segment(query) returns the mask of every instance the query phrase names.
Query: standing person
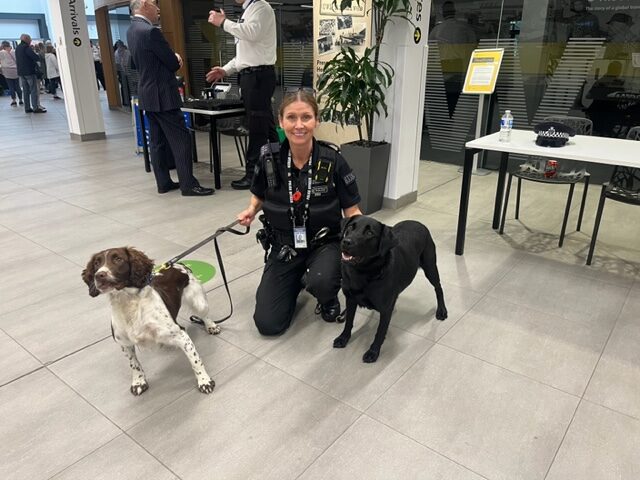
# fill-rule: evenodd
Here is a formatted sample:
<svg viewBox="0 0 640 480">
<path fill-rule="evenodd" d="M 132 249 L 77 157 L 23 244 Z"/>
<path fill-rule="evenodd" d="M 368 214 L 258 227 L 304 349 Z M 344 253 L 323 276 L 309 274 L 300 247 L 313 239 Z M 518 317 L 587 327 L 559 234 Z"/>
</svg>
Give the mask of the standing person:
<svg viewBox="0 0 640 480">
<path fill-rule="evenodd" d="M 213 189 L 201 187 L 198 181 L 193 175 L 191 136 L 185 125 L 184 117 L 180 109 L 182 104 L 179 94 L 175 72 L 184 64 L 179 54 L 173 52 L 159 29 L 153 26 L 159 19 L 160 10 L 155 0 L 131 0 L 130 7 L 133 15 L 127 37 L 132 59 L 139 74 L 138 94 L 140 108 L 145 111 L 149 121 L 150 131 L 150 152 L 158 193 L 163 194 L 180 187 L 183 196 L 202 196 L 214 194 Z M 179 180 L 179 184 L 172 181 L 169 172 L 169 154 L 173 153 Z"/>
<path fill-rule="evenodd" d="M 17 66 L 15 54 L 12 49 L 10 42 L 6 41 L 3 41 L 0 48 L 0 67 L 9 87 L 9 93 L 12 99 L 11 106 L 17 106 L 16 96 L 20 105 L 24 105 L 22 98 L 22 89 L 21 89 L 17 70 Z"/>
<path fill-rule="evenodd" d="M 52 45 L 48 45 L 44 48 L 46 48 L 45 58 L 46 68 L 46 74 L 49 81 L 49 94 L 50 92 L 55 100 L 62 99 L 57 94 L 57 89 L 59 85 L 60 78 L 59 67 L 55 51 Z"/>
<path fill-rule="evenodd" d="M 249 139 L 245 165 L 246 173 L 242 179 L 231 182 L 232 188 L 241 190 L 250 188 L 255 166 L 258 160 L 261 146 L 269 142 L 274 142 L 278 140 L 271 103 L 276 83 L 275 68 L 277 44 L 275 15 L 271 6 L 265 0 L 234 0 L 245 9 L 239 22 L 234 22 L 227 19 L 223 10 L 210 12 L 208 21 L 236 38 L 236 56 L 223 67 L 215 66 L 206 75 L 207 82 L 214 82 L 239 71 L 239 83 L 245 108 L 248 118 Z"/>
<path fill-rule="evenodd" d="M 130 53 L 122 40 L 118 40 L 115 44 L 115 50 L 114 55 L 118 77 L 121 87 L 121 92 L 122 102 L 124 106 L 130 106 L 130 96 L 128 82 L 127 70 L 130 60 Z"/>
<path fill-rule="evenodd" d="M 97 83 L 98 89 L 99 90 L 101 84 L 104 91 L 106 91 L 105 81 L 103 67 L 101 59 L 101 53 L 98 45 L 91 41 L 91 46 Z"/>
<path fill-rule="evenodd" d="M 17 69 L 21 82 L 24 95 L 25 113 L 45 113 L 47 110 L 39 106 L 39 90 L 38 79 L 36 73 L 36 67 L 39 57 L 30 47 L 31 41 L 31 37 L 27 34 L 22 34 L 20 38 L 21 42 L 16 49 L 16 57 Z"/>
<path fill-rule="evenodd" d="M 286 95 L 279 111 L 279 122 L 287 137 L 281 146 L 277 143 L 264 146 L 253 176 L 250 205 L 236 217 L 243 226 L 250 225 L 259 211 L 263 209 L 266 222 L 265 229 L 271 248 L 257 292 L 254 322 L 262 335 L 279 335 L 291 325 L 298 295 L 303 286 L 317 299 L 322 318 L 329 323 L 335 321 L 341 310 L 337 295 L 341 285 L 340 223 L 342 218 L 362 214 L 357 204 L 360 200 L 355 177 L 346 161 L 336 150 L 315 140 L 314 132 L 318 125 L 318 106 L 312 94 L 302 90 Z"/>
<path fill-rule="evenodd" d="M 39 58 L 39 64 L 41 69 L 42 75 L 40 79 L 40 89 L 41 93 L 45 92 L 49 93 L 49 78 L 47 74 L 46 68 L 45 51 L 45 47 L 43 42 L 39 42 L 35 47 L 35 51 Z"/>
</svg>

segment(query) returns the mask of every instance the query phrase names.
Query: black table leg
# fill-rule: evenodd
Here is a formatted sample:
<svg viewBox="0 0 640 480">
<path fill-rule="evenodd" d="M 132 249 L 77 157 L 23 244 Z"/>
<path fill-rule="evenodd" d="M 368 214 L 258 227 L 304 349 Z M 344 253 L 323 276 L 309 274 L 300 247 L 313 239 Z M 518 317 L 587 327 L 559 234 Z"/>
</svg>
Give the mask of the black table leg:
<svg viewBox="0 0 640 480">
<path fill-rule="evenodd" d="M 500 222 L 500 217 L 504 195 L 505 181 L 507 169 L 509 154 L 508 152 L 502 152 L 498 176 L 497 187 L 494 208 L 494 212 L 492 226 L 494 230 L 499 228 Z"/>
<path fill-rule="evenodd" d="M 191 137 L 192 147 L 192 159 L 194 163 L 198 163 L 197 146 L 196 142 L 195 123 L 195 115 L 192 113 L 190 113 L 191 123 L 190 133 Z"/>
<path fill-rule="evenodd" d="M 456 255 L 463 255 L 465 239 L 470 189 L 471 180 L 473 165 L 473 158 L 475 154 L 481 150 L 477 149 L 466 149 L 463 169 L 463 173 L 459 211 L 456 242 L 455 251 Z"/>
<path fill-rule="evenodd" d="M 221 179 L 220 175 L 221 169 L 221 159 L 218 141 L 217 128 L 217 123 L 216 119 L 212 115 L 211 119 L 210 130 L 210 134 L 212 153 L 212 162 L 214 178 L 214 184 L 216 189 L 221 189 Z"/>
<path fill-rule="evenodd" d="M 143 150 L 144 164 L 145 169 L 146 173 L 151 172 L 151 168 L 149 152 L 144 121 L 144 114 L 142 109 L 138 108 L 139 121 L 141 126 L 141 134 Z"/>
</svg>

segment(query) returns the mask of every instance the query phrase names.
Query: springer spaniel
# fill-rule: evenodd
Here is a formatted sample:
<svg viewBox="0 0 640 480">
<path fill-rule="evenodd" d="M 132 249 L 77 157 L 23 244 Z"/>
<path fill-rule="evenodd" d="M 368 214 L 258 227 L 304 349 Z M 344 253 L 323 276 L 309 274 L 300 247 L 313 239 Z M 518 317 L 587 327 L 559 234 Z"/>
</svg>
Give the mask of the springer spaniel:
<svg viewBox="0 0 640 480">
<path fill-rule="evenodd" d="M 166 345 L 180 348 L 186 355 L 196 376 L 199 390 L 207 395 L 213 391 L 215 383 L 208 375 L 191 339 L 176 320 L 182 303 L 187 304 L 199 318 L 203 319 L 206 330 L 211 334 L 218 334 L 221 328 L 207 318 L 209 308 L 204 288 L 185 266 L 178 264 L 152 275 L 153 261 L 140 251 L 130 247 L 123 247 L 104 250 L 93 255 L 82 273 L 82 278 L 89 288 L 89 294 L 94 297 L 102 293 L 109 295 L 112 311 L 111 329 L 113 337 L 128 358 L 132 373 L 131 393 L 137 396 L 149 389 L 144 372 L 136 356 L 135 346 Z"/>
</svg>

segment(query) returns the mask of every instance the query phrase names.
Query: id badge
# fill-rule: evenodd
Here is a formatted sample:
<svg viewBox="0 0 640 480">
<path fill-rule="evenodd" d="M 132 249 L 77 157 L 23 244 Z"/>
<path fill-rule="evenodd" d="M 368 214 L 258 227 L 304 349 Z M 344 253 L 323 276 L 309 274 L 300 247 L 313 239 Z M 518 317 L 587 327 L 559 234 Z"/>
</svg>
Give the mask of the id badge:
<svg viewBox="0 0 640 480">
<path fill-rule="evenodd" d="M 294 227 L 293 231 L 294 237 L 294 248 L 299 249 L 307 249 L 306 226 L 301 227 Z"/>
</svg>

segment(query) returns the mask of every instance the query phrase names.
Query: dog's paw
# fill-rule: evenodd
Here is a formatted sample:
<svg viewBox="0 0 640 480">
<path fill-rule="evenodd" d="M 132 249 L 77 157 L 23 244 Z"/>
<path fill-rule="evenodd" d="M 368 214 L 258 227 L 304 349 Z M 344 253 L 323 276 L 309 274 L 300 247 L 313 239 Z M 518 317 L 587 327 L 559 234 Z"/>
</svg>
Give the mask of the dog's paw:
<svg viewBox="0 0 640 480">
<path fill-rule="evenodd" d="M 221 328 L 217 325 L 215 323 L 211 325 L 206 327 L 206 331 L 210 334 L 212 335 L 216 335 L 220 333 L 221 332 Z"/>
<path fill-rule="evenodd" d="M 340 335 L 340 336 L 334 339 L 333 346 L 335 348 L 345 348 L 349 341 L 350 337 L 351 336 L 346 336 Z"/>
<path fill-rule="evenodd" d="M 363 356 L 363 362 L 366 363 L 372 363 L 376 362 L 379 356 L 379 350 L 372 349 L 370 348 Z"/>
<path fill-rule="evenodd" d="M 438 308 L 436 312 L 436 319 L 443 321 L 444 320 L 448 317 L 448 313 L 446 307 L 440 307 L 442 308 Z"/>
<path fill-rule="evenodd" d="M 215 382 L 212 379 L 208 381 L 210 382 L 198 384 L 198 387 L 199 391 L 205 394 L 209 394 L 213 392 L 215 386 Z"/>
<path fill-rule="evenodd" d="M 148 390 L 149 386 L 147 382 L 146 381 L 142 383 L 140 383 L 132 384 L 130 388 L 131 393 L 135 396 L 138 396 Z"/>
</svg>

